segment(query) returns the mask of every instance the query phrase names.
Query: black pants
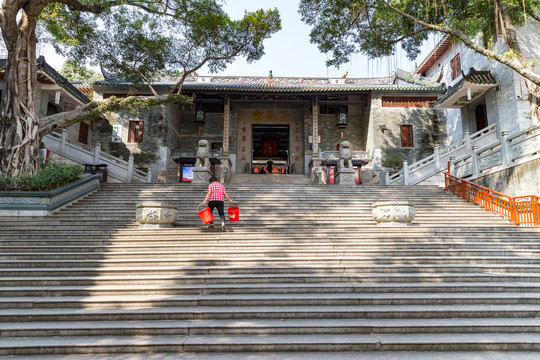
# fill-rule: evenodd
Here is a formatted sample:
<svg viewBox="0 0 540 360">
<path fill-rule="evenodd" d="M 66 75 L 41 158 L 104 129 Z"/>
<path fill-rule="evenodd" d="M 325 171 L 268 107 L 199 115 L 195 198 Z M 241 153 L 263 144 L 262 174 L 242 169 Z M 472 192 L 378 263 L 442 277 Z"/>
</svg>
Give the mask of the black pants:
<svg viewBox="0 0 540 360">
<path fill-rule="evenodd" d="M 211 212 L 213 213 L 214 208 L 217 208 L 219 215 L 220 218 L 222 222 L 225 222 L 224 207 L 224 202 L 222 201 L 209 201 L 208 204 L 209 207 Z M 210 223 L 213 224 L 213 223 L 214 222 Z"/>
</svg>

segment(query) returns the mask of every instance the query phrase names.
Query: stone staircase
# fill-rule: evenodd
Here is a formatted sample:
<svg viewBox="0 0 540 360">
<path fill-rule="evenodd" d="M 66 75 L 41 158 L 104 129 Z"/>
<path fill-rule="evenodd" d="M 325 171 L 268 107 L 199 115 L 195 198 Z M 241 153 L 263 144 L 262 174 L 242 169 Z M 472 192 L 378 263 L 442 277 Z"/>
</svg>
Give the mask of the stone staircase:
<svg viewBox="0 0 540 360">
<path fill-rule="evenodd" d="M 239 185 L 246 184 L 244 185 L 257 184 L 272 184 L 295 185 L 308 185 L 312 184 L 311 180 L 310 180 L 308 175 L 288 174 L 234 174 L 231 179 L 230 183 L 234 185 Z"/>
<path fill-rule="evenodd" d="M 370 186 L 351 187 L 273 184 L 231 184 L 226 188 L 231 198 L 240 203 L 240 222 L 228 223 L 228 232 L 206 230 L 195 211 L 206 192 L 206 187 L 187 184 L 103 184 L 100 190 L 46 218 L 5 218 L 0 220 L 0 357 L 47 359 L 76 358 L 111 359 L 359 359 L 390 359 L 534 359 L 540 349 L 540 229 L 511 226 L 509 222 L 436 187 Z M 181 208 L 174 229 L 139 229 L 134 221 L 136 203 L 147 200 L 169 201 Z M 372 202 L 395 199 L 412 201 L 417 207 L 416 221 L 409 227 L 377 227 L 371 216 Z"/>
</svg>

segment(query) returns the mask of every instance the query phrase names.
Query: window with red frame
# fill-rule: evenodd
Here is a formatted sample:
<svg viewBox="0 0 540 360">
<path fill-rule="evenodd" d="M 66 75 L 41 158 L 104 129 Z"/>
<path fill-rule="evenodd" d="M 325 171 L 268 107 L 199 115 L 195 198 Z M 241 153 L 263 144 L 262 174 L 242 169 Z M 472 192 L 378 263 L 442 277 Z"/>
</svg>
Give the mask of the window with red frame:
<svg viewBox="0 0 540 360">
<path fill-rule="evenodd" d="M 461 73 L 461 69 L 460 54 L 458 53 L 451 61 L 451 68 L 452 80 L 456 79 Z"/>
<path fill-rule="evenodd" d="M 143 140 L 144 126 L 144 122 L 142 121 L 130 121 L 129 124 L 128 139 L 128 143 L 141 143 Z"/>
<path fill-rule="evenodd" d="M 400 125 L 401 139 L 401 146 L 404 147 L 414 147 L 413 134 L 413 126 L 411 125 Z"/>
<path fill-rule="evenodd" d="M 89 125 L 83 122 L 80 122 L 79 124 L 79 128 L 78 141 L 85 144 L 89 144 L 88 143 Z"/>
</svg>

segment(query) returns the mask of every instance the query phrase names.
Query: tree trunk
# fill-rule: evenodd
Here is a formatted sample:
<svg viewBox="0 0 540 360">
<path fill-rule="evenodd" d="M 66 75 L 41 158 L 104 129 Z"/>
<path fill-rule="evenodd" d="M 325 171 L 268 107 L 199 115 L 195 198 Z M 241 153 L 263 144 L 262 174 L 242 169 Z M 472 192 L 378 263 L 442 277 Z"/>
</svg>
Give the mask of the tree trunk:
<svg viewBox="0 0 540 360">
<path fill-rule="evenodd" d="M 40 137 L 38 136 L 39 122 L 34 103 L 34 92 L 37 76 L 35 22 L 24 14 L 18 24 L 14 21 L 2 22 L 2 28 L 8 52 L 6 71 L 0 105 L 0 174 L 13 176 L 25 173 L 35 173 L 40 169 L 39 152 Z"/>
<path fill-rule="evenodd" d="M 508 48 L 514 52 L 517 56 L 517 60 L 526 68 L 531 71 L 534 71 L 533 62 L 525 58 L 523 54 L 518 41 L 517 32 L 513 23 L 505 2 L 500 0 L 496 0 L 498 5 L 503 29 L 503 35 Z M 531 124 L 533 125 L 540 122 L 540 87 L 529 79 L 524 78 L 527 89 L 529 94 L 528 98 L 531 111 Z"/>
</svg>

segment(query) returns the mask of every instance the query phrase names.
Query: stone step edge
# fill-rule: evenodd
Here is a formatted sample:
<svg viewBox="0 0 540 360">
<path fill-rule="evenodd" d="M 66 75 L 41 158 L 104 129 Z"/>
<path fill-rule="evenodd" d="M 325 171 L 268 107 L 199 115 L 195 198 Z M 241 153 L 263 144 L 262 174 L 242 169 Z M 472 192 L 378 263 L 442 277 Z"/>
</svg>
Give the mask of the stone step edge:
<svg viewBox="0 0 540 360">
<path fill-rule="evenodd" d="M 227 353 L 220 352 L 210 353 L 194 353 L 190 352 L 178 353 L 129 354 L 129 360 L 252 360 L 256 359 L 289 360 L 359 360 L 359 352 L 309 352 L 297 352 L 275 352 L 266 354 L 249 352 Z M 435 360 L 472 360 L 538 360 L 538 353 L 528 351 L 502 351 L 449 351 L 445 352 L 435 351 L 426 352 L 408 351 L 362 352 L 361 360 Z M 89 360 L 88 355 L 71 355 L 38 355 L 32 356 L 31 360 Z M 92 354 L 91 360 L 119 360 L 119 354 Z M 28 356 L 20 356 L 12 355 L 5 360 L 28 360 Z"/>
<path fill-rule="evenodd" d="M 166 335 L 230 335 L 293 334 L 304 333 L 319 334 L 323 333 L 342 334 L 389 334 L 393 333 L 402 334 L 427 333 L 477 333 L 481 332 L 490 333 L 538 333 L 540 329 L 540 319 L 478 319 L 402 319 L 389 321 L 384 319 L 359 319 L 273 320 L 230 321 L 226 320 L 177 320 L 107 321 L 97 322 L 93 321 L 22 323 L 4 323 L 0 328 L 3 338 L 17 338 L 24 337 L 31 338 L 49 336 L 94 336 L 102 334 L 109 336 Z"/>
<path fill-rule="evenodd" d="M 131 315 L 151 314 L 162 315 L 180 314 L 192 317 L 184 319 L 192 320 L 200 319 L 200 315 L 221 314 L 251 315 L 256 314 L 268 316 L 264 319 L 274 319 L 275 315 L 298 314 L 316 314 L 325 316 L 317 318 L 343 318 L 334 314 L 349 314 L 354 315 L 363 314 L 362 318 L 371 318 L 365 316 L 375 313 L 391 314 L 396 313 L 400 314 L 400 318 L 407 318 L 406 314 L 415 313 L 431 313 L 436 318 L 446 318 L 445 313 L 455 314 L 464 313 L 468 315 L 475 314 L 491 315 L 495 312 L 502 312 L 517 313 L 521 312 L 538 314 L 540 310 L 540 304 L 531 305 L 515 304 L 494 305 L 488 304 L 475 304 L 471 305 L 339 305 L 330 305 L 322 307 L 315 305 L 287 305 L 278 307 L 269 305 L 265 306 L 189 306 L 158 308 L 115 308 L 93 309 L 60 308 L 42 309 L 37 313 L 34 308 L 22 309 L 0 309 L 0 317 L 19 317 L 24 316 L 35 317 L 55 315 L 68 316 L 68 315 L 83 316 L 120 314 Z M 484 316 L 470 316 L 474 318 L 487 318 Z M 497 316 L 486 316 L 491 319 Z"/>
<path fill-rule="evenodd" d="M 145 352 L 155 348 L 171 352 L 179 352 L 193 351 L 197 352 L 220 351 L 311 351 L 315 348 L 321 351 L 341 351 L 348 350 L 359 351 L 442 350 L 522 350 L 536 351 L 540 349 L 540 334 L 521 334 L 509 333 L 487 334 L 455 334 L 425 334 L 403 335 L 365 334 L 353 335 L 341 334 L 337 335 L 325 334 L 316 336 L 308 335 L 235 336 L 161 336 L 117 337 L 77 337 L 35 338 L 30 342 L 26 339 L 0 338 L 0 355 L 10 355 L 12 351 L 19 353 L 33 354 L 60 353 L 66 354 L 77 353 L 108 352 L 112 351 L 116 353 Z"/>
</svg>

